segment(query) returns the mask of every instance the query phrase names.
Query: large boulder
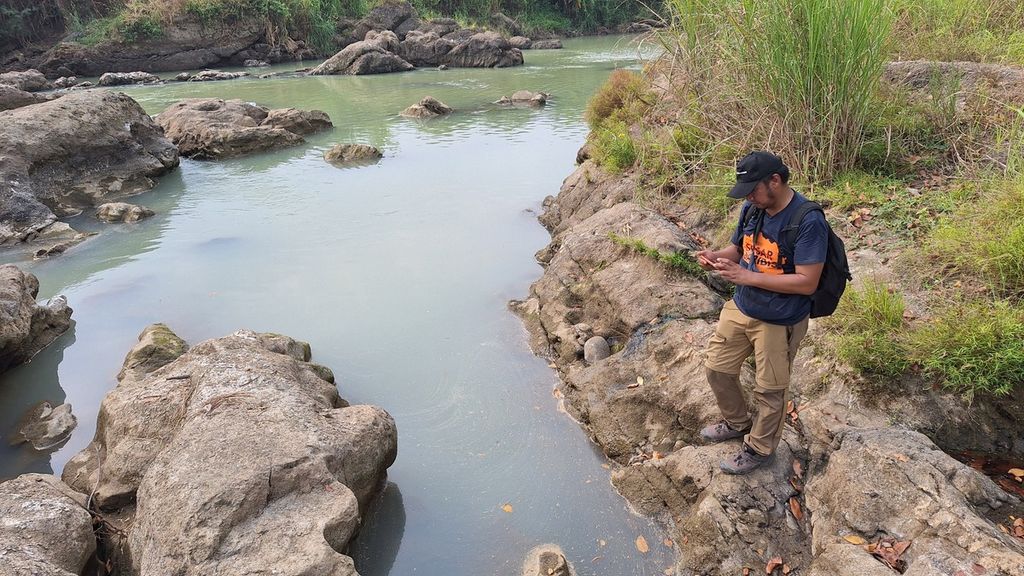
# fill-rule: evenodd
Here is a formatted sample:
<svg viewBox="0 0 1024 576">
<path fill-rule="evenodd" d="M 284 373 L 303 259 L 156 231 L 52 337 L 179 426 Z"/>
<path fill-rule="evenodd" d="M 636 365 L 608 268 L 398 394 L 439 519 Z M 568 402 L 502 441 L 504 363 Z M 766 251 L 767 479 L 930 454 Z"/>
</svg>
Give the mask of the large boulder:
<svg viewBox="0 0 1024 576">
<path fill-rule="evenodd" d="M 46 102 L 55 98 L 55 95 L 44 95 L 32 93 L 7 84 L 0 84 L 0 111 L 9 110 L 39 103 Z"/>
<path fill-rule="evenodd" d="M 415 67 L 393 52 L 398 51 L 399 41 L 396 35 L 392 31 L 375 32 L 371 31 L 364 40 L 350 44 L 333 56 L 310 71 L 310 75 L 327 75 L 344 74 L 355 75 L 397 72 L 410 70 Z"/>
<path fill-rule="evenodd" d="M 154 211 L 145 207 L 123 202 L 116 202 L 114 203 L 106 203 L 97 207 L 96 212 L 96 216 L 99 220 L 110 223 L 117 222 L 133 223 L 155 215 Z"/>
<path fill-rule="evenodd" d="M 1024 574 L 1024 542 L 998 529 L 997 524 L 1011 525 L 1010 517 L 1020 517 L 1024 510 L 1021 501 L 1005 492 L 987 477 L 944 453 L 926 437 L 914 431 L 890 429 L 851 429 L 837 435 L 825 469 L 806 486 L 806 501 L 811 514 L 813 553 L 827 557 L 839 554 L 834 547 L 851 547 L 844 537 L 850 536 L 873 542 L 884 536 L 912 543 L 902 559 L 906 564 L 903 573 L 922 576 L 933 574 L 975 574 L 975 566 L 983 567 L 985 574 Z M 832 565 L 825 558 L 815 561 L 820 573 L 847 576 L 863 574 L 855 568 Z"/>
<path fill-rule="evenodd" d="M 351 559 L 337 551 L 345 550 L 371 497 L 377 492 L 398 448 L 394 420 L 383 410 L 370 406 L 350 406 L 340 398 L 331 370 L 309 362 L 310 346 L 284 336 L 243 331 L 199 344 L 172 360 L 183 348 L 161 328 L 161 338 L 145 337 L 127 358 L 117 386 L 102 401 L 95 440 L 64 467 L 64 479 L 71 485 L 92 495 L 96 504 L 126 532 L 123 555 L 117 559 L 120 573 L 197 575 L 214 573 L 228 576 L 258 573 L 287 575 L 316 574 L 356 575 Z"/>
<path fill-rule="evenodd" d="M 23 416 L 12 439 L 12 444 L 29 443 L 36 450 L 40 451 L 52 449 L 61 445 L 69 439 L 72 432 L 77 425 L 77 419 L 72 412 L 72 405 L 65 403 L 55 407 L 46 400 L 31 407 Z"/>
<path fill-rule="evenodd" d="M 44 305 L 38 305 L 35 299 L 38 294 L 39 282 L 33 274 L 23 272 L 13 264 L 0 265 L 0 372 L 28 360 L 69 328 L 72 311 L 63 296 L 54 297 Z"/>
<path fill-rule="evenodd" d="M 543 50 L 562 49 L 563 47 L 561 41 L 557 39 L 546 39 L 542 40 L 538 40 L 531 42 L 530 49 L 537 50 Z"/>
<path fill-rule="evenodd" d="M 357 144 L 339 144 L 324 152 L 324 159 L 330 163 L 341 166 L 352 164 L 365 164 L 375 162 L 382 157 L 382 152 L 375 147 L 367 145 Z"/>
<path fill-rule="evenodd" d="M 7 575 L 60 576 L 75 576 L 83 573 L 87 563 L 96 550 L 96 541 L 93 531 L 92 518 L 87 508 L 87 496 L 73 491 L 53 475 L 26 474 L 0 484 L 0 559 L 0 573 Z"/>
<path fill-rule="evenodd" d="M 448 115 L 454 111 L 451 107 L 436 99 L 428 96 L 423 98 L 419 103 L 410 106 L 401 112 L 402 116 L 414 118 L 427 118 Z"/>
<path fill-rule="evenodd" d="M 0 74 L 0 85 L 7 85 L 28 92 L 35 92 L 53 89 L 54 85 L 38 70 L 31 69 L 26 71 L 16 71 Z"/>
<path fill-rule="evenodd" d="M 147 72 L 137 71 L 132 72 L 108 72 L 100 76 L 98 83 L 101 86 L 114 86 L 134 84 L 148 84 L 161 82 L 161 79 L 155 75 Z"/>
<path fill-rule="evenodd" d="M 188 99 L 177 102 L 154 118 L 180 150 L 181 155 L 198 159 L 218 159 L 239 156 L 296 145 L 304 142 L 302 135 L 325 129 L 332 125 L 328 116 L 323 111 L 274 110 L 241 100 L 206 99 Z"/>
<path fill-rule="evenodd" d="M 346 21 L 339 23 L 339 32 L 335 37 L 336 44 L 343 48 L 351 44 L 364 40 L 368 32 L 393 31 L 398 39 L 404 39 L 408 32 L 417 28 L 422 24 L 412 4 L 403 0 L 387 0 L 375 6 L 364 18 L 356 22 Z"/>
<path fill-rule="evenodd" d="M 452 67 L 509 67 L 523 64 L 522 52 L 518 49 L 512 47 L 506 38 L 495 32 L 482 32 L 473 35 L 465 41 L 454 47 L 448 54 L 445 63 Z"/>
<path fill-rule="evenodd" d="M 148 190 L 156 184 L 153 179 L 178 166 L 178 150 L 164 135 L 162 130 L 136 102 L 124 94 L 99 90 L 68 94 L 55 100 L 0 113 L 0 227 L 0 244 L 31 240 L 55 226 L 59 217 L 71 215 L 104 202 Z"/>
<path fill-rule="evenodd" d="M 398 54 L 405 60 L 416 66 L 438 66 L 445 63 L 448 53 L 458 44 L 454 41 L 442 38 L 435 32 L 411 31 L 400 44 Z"/>
</svg>

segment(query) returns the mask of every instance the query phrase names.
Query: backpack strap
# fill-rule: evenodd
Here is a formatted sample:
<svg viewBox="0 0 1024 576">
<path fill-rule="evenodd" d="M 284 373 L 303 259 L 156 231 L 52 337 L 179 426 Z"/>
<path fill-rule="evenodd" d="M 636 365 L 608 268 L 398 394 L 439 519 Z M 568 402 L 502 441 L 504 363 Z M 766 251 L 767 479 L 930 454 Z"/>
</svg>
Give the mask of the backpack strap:
<svg viewBox="0 0 1024 576">
<path fill-rule="evenodd" d="M 758 236 L 760 233 L 764 220 L 764 210 L 753 206 L 752 204 L 747 204 L 744 208 L 743 214 L 741 216 L 742 224 L 740 230 L 741 237 L 747 225 L 752 219 L 756 219 L 755 227 L 752 236 L 752 242 L 756 245 Z M 753 261 L 749 264 L 753 267 Z"/>
<path fill-rule="evenodd" d="M 810 200 L 805 200 L 797 209 L 786 226 L 780 232 L 780 240 L 786 252 L 795 255 L 795 246 L 797 237 L 801 223 L 804 217 L 811 212 L 816 211 L 820 211 L 824 214 L 823 208 L 817 203 Z M 781 265 L 781 256 L 782 249 L 780 249 L 779 259 Z"/>
</svg>

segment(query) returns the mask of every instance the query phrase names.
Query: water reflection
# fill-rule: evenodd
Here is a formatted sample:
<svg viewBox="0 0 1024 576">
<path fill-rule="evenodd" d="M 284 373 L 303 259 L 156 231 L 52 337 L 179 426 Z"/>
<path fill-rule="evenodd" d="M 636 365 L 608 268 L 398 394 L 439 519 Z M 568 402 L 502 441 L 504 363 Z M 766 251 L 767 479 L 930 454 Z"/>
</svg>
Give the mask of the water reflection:
<svg viewBox="0 0 1024 576">
<path fill-rule="evenodd" d="M 391 571 L 397 557 L 405 530 L 406 514 L 402 494 L 397 484 L 388 481 L 385 488 L 364 515 L 364 519 L 373 518 L 373 522 L 365 523 L 358 535 L 350 545 L 350 553 L 360 560 L 356 565 L 357 571 L 363 576 L 387 576 Z"/>
</svg>

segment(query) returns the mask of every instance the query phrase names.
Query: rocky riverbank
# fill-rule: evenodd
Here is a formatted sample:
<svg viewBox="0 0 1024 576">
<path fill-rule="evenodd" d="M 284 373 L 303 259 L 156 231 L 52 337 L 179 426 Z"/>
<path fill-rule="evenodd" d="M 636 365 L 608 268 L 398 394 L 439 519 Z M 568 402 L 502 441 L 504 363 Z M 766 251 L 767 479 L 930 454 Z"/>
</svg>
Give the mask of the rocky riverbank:
<svg viewBox="0 0 1024 576">
<path fill-rule="evenodd" d="M 901 573 L 921 576 L 939 574 L 1024 574 L 1024 540 L 1011 535 L 1013 519 L 1024 515 L 1024 504 L 987 477 L 943 452 L 922 430 L 945 446 L 1022 453 L 1013 418 L 996 407 L 967 409 L 958 395 L 913 391 L 898 405 L 879 405 L 861 397 L 844 381 L 834 360 L 817 356 L 808 345 L 797 358 L 792 403 L 783 440 L 773 464 L 744 477 L 727 476 L 716 465 L 735 445 L 702 446 L 696 441 L 699 428 L 718 419 L 716 404 L 704 378 L 703 355 L 723 301 L 713 278 L 683 275 L 610 239 L 612 234 L 635 239 L 664 253 L 699 249 L 689 231 L 701 233 L 702 220 L 696 212 L 669 217 L 632 202 L 637 184 L 630 176 L 610 175 L 588 159 L 567 179 L 557 197 L 547 198 L 541 221 L 552 234 L 551 244 L 537 255 L 545 271 L 524 301 L 512 303 L 532 332 L 536 352 L 551 357 L 564 381 L 558 392 L 569 411 L 616 464 L 612 482 L 639 511 L 663 519 L 679 547 L 677 574 L 724 574 L 788 572 L 836 576 Z M 745 368 L 742 380 L 752 386 L 752 369 Z M 854 257 L 855 270 L 869 261 Z M 812 328 L 809 343 L 821 333 Z"/>
</svg>

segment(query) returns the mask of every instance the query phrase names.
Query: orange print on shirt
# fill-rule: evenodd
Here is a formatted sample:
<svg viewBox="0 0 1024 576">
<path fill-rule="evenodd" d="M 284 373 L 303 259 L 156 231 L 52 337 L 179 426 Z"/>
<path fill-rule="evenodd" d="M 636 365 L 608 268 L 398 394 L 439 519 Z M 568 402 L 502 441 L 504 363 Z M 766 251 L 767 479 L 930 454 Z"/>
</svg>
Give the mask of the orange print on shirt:
<svg viewBox="0 0 1024 576">
<path fill-rule="evenodd" d="M 786 260 L 784 257 L 780 258 L 778 244 L 759 234 L 756 246 L 753 241 L 752 235 L 744 235 L 743 240 L 743 255 L 744 261 L 749 262 L 754 258 L 755 267 L 758 272 L 776 275 L 783 274 L 784 271 L 780 264 L 785 264 Z"/>
</svg>

